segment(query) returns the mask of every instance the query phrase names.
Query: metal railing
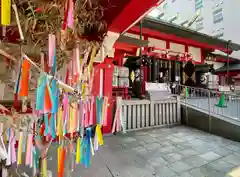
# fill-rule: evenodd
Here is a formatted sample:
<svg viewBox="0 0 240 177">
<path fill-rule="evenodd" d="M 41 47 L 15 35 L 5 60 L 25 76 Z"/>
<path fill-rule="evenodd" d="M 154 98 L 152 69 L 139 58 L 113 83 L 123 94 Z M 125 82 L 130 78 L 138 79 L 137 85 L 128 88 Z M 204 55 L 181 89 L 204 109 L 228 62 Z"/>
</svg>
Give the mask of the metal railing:
<svg viewBox="0 0 240 177">
<path fill-rule="evenodd" d="M 235 120 L 240 121 L 240 94 L 239 94 L 232 92 L 220 92 L 216 90 L 211 90 L 202 88 L 192 87 L 187 86 L 178 84 L 172 84 L 170 89 L 172 94 L 176 95 L 180 95 L 180 100 L 181 104 L 186 106 L 187 107 L 191 107 L 207 114 L 217 117 L 222 118 L 226 118 Z"/>
</svg>

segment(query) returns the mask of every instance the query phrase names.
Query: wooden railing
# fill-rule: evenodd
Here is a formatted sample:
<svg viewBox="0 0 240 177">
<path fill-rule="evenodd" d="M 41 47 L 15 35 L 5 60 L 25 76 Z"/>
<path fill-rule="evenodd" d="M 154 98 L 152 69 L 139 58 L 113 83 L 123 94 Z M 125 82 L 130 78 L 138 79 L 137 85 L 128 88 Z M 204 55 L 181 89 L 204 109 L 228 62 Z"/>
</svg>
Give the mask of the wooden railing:
<svg viewBox="0 0 240 177">
<path fill-rule="evenodd" d="M 126 131 L 138 130 L 147 128 L 160 127 L 176 125 L 181 123 L 180 102 L 178 98 L 179 97 L 175 98 L 171 98 L 166 100 L 155 101 L 143 100 L 122 100 L 122 117 L 124 126 Z"/>
</svg>

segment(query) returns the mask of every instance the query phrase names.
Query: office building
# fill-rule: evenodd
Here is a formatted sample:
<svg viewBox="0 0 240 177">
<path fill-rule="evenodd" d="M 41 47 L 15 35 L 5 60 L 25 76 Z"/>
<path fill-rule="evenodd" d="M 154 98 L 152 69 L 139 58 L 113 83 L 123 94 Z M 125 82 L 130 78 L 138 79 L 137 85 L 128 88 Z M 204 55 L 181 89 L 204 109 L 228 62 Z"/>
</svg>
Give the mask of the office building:
<svg viewBox="0 0 240 177">
<path fill-rule="evenodd" d="M 226 40 L 230 40 L 235 43 L 240 43 L 240 35 L 238 35 L 240 28 L 240 22 L 237 21 L 237 19 L 240 15 L 240 11 L 238 9 L 240 6 L 240 0 L 166 0 L 161 4 L 160 4 L 158 8 L 149 13 L 149 16 L 172 23 L 186 27 L 211 36 Z M 240 60 L 240 52 L 234 52 L 230 57 L 239 58 Z"/>
</svg>

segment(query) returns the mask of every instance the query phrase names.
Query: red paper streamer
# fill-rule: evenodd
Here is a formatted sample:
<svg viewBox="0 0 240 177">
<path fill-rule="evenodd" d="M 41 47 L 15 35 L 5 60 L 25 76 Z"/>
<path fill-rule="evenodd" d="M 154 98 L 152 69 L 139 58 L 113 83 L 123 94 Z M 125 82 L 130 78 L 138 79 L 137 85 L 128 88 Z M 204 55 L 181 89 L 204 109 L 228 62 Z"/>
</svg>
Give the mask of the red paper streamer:
<svg viewBox="0 0 240 177">
<path fill-rule="evenodd" d="M 50 96 L 49 91 L 46 85 L 45 91 L 44 106 L 46 112 L 50 112 L 52 108 L 52 105 Z"/>
<path fill-rule="evenodd" d="M 24 97 L 28 96 L 29 80 L 29 75 L 30 63 L 26 60 L 24 60 L 22 66 L 22 70 L 21 81 L 20 96 L 24 96 Z"/>
<path fill-rule="evenodd" d="M 64 30 L 65 31 L 67 27 L 68 11 L 69 9 L 69 1 L 67 0 L 65 6 L 64 19 L 63 25 L 62 26 L 62 30 Z"/>
</svg>

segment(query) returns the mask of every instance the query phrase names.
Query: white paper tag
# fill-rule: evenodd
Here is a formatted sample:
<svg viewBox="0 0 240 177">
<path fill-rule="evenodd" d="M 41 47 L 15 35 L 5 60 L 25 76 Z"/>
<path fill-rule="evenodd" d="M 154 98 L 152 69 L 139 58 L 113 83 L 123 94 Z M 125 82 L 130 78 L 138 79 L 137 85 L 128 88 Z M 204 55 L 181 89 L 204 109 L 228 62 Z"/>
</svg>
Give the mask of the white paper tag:
<svg viewBox="0 0 240 177">
<path fill-rule="evenodd" d="M 8 176 L 8 172 L 6 168 L 2 168 L 2 177 L 7 177 Z"/>
</svg>

